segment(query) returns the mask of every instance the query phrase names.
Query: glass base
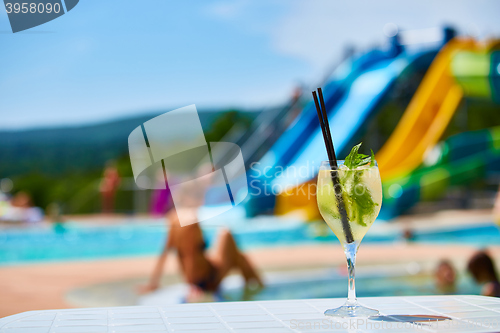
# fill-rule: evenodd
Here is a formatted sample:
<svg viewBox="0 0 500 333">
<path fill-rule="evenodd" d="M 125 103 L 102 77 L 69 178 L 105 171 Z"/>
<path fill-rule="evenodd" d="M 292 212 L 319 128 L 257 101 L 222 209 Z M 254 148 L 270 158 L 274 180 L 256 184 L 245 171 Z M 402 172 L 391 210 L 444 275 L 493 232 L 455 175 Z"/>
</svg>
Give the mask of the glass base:
<svg viewBox="0 0 500 333">
<path fill-rule="evenodd" d="M 360 305 L 356 303 L 349 305 L 347 303 L 342 306 L 334 309 L 329 309 L 324 312 L 325 316 L 338 317 L 366 317 L 378 315 L 379 311 L 374 309 L 368 308 Z"/>
</svg>

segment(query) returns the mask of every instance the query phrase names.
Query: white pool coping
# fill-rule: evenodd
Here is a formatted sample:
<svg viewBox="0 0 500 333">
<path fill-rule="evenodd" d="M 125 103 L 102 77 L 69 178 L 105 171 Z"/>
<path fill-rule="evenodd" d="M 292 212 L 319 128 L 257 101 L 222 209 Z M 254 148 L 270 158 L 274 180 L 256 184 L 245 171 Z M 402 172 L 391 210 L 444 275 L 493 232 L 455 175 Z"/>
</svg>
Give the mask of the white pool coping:
<svg viewBox="0 0 500 333">
<path fill-rule="evenodd" d="M 0 333 L 63 333 L 156 332 L 179 332 L 183 333 L 198 332 L 261 332 L 279 333 L 284 332 L 391 332 L 500 332 L 500 299 L 480 296 L 414 296 L 412 297 L 385 297 L 359 298 L 361 304 L 378 309 L 385 316 L 376 320 L 364 318 L 346 319 L 331 319 L 322 315 L 326 309 L 339 306 L 343 303 L 345 299 L 314 299 L 275 301 L 185 304 L 159 307 L 147 306 L 98 308 L 36 311 L 27 312 L 0 319 Z M 404 322 L 390 315 L 437 315 L 452 318 L 446 321 L 418 323 Z"/>
</svg>

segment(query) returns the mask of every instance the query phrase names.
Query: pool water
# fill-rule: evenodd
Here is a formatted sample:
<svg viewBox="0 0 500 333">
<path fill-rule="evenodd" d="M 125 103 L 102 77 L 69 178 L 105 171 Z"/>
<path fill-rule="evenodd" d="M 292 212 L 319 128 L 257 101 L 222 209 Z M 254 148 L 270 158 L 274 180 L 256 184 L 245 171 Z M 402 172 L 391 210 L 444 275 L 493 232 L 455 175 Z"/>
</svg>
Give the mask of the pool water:
<svg viewBox="0 0 500 333">
<path fill-rule="evenodd" d="M 158 254 L 161 250 L 167 233 L 163 222 L 148 221 L 144 223 L 129 223 L 121 225 L 97 226 L 68 223 L 64 228 L 41 227 L 34 229 L 8 229 L 0 230 L 0 265 L 8 265 L 35 262 L 71 260 L 89 260 L 93 259 L 153 255 Z M 299 221 L 291 222 L 277 222 L 275 218 L 270 217 L 231 226 L 237 242 L 243 250 L 258 248 L 291 245 L 327 243 L 337 243 L 338 241 L 332 232 L 328 231 L 323 235 L 318 234 L 317 225 L 304 224 Z M 488 225 L 441 229 L 431 232 L 414 232 L 414 242 L 453 243 L 475 245 L 483 247 L 500 244 L 500 230 L 494 224 Z M 401 237 L 395 233 L 379 233 L 374 225 L 373 231 L 365 236 L 363 243 L 389 243 L 399 241 Z M 202 225 L 207 244 L 213 243 L 220 227 Z"/>
<path fill-rule="evenodd" d="M 461 227 L 453 229 L 445 228 L 432 231 L 422 232 L 416 232 L 414 241 L 419 242 L 448 243 L 469 244 L 479 246 L 497 245 L 500 244 L 500 228 L 492 222 L 490 225 L 470 226 Z"/>
<path fill-rule="evenodd" d="M 330 270 L 293 278 L 284 273 L 266 281 L 266 288 L 256 293 L 245 292 L 241 284 L 231 282 L 229 286 L 223 285 L 221 294 L 224 301 L 255 300 L 279 300 L 313 298 L 347 298 L 347 276 L 341 275 L 338 271 Z M 357 295 L 363 297 L 396 296 L 432 295 L 438 295 L 443 293 L 435 287 L 434 277 L 430 274 L 411 275 L 407 274 L 389 274 L 380 271 L 360 274 L 356 278 L 356 287 Z M 453 294 L 480 294 L 482 288 L 475 284 L 470 277 L 463 275 L 458 275 Z"/>
</svg>

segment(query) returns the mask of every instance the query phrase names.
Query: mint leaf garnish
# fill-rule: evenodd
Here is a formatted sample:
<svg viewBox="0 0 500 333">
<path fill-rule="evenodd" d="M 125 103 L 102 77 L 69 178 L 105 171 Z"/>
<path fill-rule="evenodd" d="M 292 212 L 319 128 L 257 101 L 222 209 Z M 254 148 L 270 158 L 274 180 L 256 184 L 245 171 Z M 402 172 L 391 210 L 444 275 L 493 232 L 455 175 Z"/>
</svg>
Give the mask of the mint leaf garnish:
<svg viewBox="0 0 500 333">
<path fill-rule="evenodd" d="M 364 169 L 360 169 L 356 170 L 356 168 L 369 164 L 370 166 L 375 166 L 375 159 L 373 151 L 371 151 L 371 157 L 358 152 L 362 143 L 357 144 L 359 145 L 354 146 L 349 154 L 345 159 L 344 164 L 349 169 L 341 173 L 340 181 L 343 191 L 343 197 L 345 204 L 347 213 L 350 221 L 354 221 L 363 226 L 367 226 L 366 219 L 370 220 L 375 208 L 378 204 L 373 201 L 372 195 L 369 190 L 363 179 Z"/>
<path fill-rule="evenodd" d="M 372 151 L 372 156 L 370 157 L 366 155 L 358 153 L 360 147 L 362 143 L 357 144 L 359 145 L 354 146 L 349 154 L 345 159 L 344 164 L 346 166 L 350 169 L 354 169 L 360 166 L 367 165 L 365 164 L 369 163 L 374 166 L 374 156 Z"/>
</svg>

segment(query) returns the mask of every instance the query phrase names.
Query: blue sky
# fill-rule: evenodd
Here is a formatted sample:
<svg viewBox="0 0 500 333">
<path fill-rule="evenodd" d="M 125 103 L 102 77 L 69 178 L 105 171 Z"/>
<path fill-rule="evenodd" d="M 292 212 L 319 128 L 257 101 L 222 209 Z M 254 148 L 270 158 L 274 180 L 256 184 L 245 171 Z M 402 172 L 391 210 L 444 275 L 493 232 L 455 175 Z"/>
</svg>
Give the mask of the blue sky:
<svg viewBox="0 0 500 333">
<path fill-rule="evenodd" d="M 344 46 L 349 43 L 362 50 L 384 42 L 383 28 L 388 23 L 394 23 L 403 29 L 423 29 L 452 23 L 463 33 L 481 37 L 500 35 L 500 2 L 493 0 L 463 1 L 455 0 L 433 1 L 428 0 L 412 1 L 387 0 L 383 1 L 283 0 L 211 0 L 190 1 L 144 0 L 138 1 L 116 0 L 82 0 L 72 11 L 53 21 L 21 33 L 12 34 L 5 11 L 0 12 L 0 129 L 87 123 L 159 110 L 167 110 L 194 103 L 200 108 L 223 107 L 253 108 L 283 103 L 298 82 L 315 83 L 335 60 L 340 58 Z"/>
</svg>

